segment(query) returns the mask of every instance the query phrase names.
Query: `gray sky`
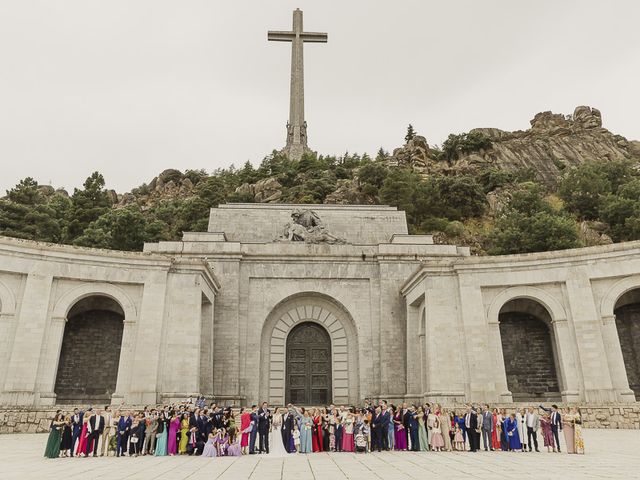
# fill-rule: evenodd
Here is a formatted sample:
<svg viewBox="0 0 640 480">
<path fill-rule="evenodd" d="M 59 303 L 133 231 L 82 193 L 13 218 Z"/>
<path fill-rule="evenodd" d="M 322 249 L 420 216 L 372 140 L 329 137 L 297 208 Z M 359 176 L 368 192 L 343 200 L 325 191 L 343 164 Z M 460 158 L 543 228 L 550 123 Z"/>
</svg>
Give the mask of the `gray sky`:
<svg viewBox="0 0 640 480">
<path fill-rule="evenodd" d="M 304 9 L 306 31 L 328 31 L 330 43 L 305 45 L 306 112 L 310 146 L 321 153 L 368 152 L 373 155 L 381 145 L 390 150 L 400 145 L 409 122 L 432 144 L 441 144 L 448 134 L 483 126 L 512 130 L 528 128 L 532 116 L 543 109 L 570 114 L 581 103 L 597 107 L 603 112 L 604 126 L 631 139 L 640 139 L 640 28 L 640 2 L 634 0 L 609 2 L 585 0 L 488 1 L 364 0 L 256 0 L 250 1 L 176 0 L 3 0 L 0 4 L 0 193 L 26 176 L 71 190 L 96 169 L 105 175 L 108 186 L 122 192 L 148 181 L 165 168 L 211 170 L 251 160 L 255 165 L 274 148 L 283 147 L 288 111 L 290 44 L 266 42 L 267 29 L 290 29 L 293 8 Z"/>
</svg>

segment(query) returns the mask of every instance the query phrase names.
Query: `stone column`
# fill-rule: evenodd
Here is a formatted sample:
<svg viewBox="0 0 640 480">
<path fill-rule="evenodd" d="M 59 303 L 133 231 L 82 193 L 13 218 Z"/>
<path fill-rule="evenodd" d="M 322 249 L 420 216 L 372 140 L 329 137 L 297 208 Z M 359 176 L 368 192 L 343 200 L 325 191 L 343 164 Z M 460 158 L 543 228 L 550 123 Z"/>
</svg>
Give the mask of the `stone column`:
<svg viewBox="0 0 640 480">
<path fill-rule="evenodd" d="M 38 387 L 39 405 L 54 405 L 56 401 L 56 395 L 54 391 L 61 349 L 64 336 L 64 332 L 67 320 L 65 317 L 52 317 L 49 323 L 48 332 L 42 348 L 42 368 L 40 369 Z"/>
<path fill-rule="evenodd" d="M 419 304 L 418 306 L 407 305 L 406 338 L 406 351 L 407 399 L 414 401 L 424 395 L 424 391 L 421 384 L 422 371 L 426 368 L 426 362 L 422 366 L 420 363 L 425 357 L 426 352 L 420 352 L 420 336 L 425 335 L 420 330 L 420 319 L 419 317 L 421 309 Z"/>
<path fill-rule="evenodd" d="M 607 361 L 612 383 L 616 396 L 616 401 L 624 403 L 634 403 L 636 400 L 634 392 L 629 388 L 629 384 L 626 372 L 626 368 L 619 339 L 615 318 L 615 315 L 607 315 L 602 317 L 602 322 L 601 331 L 607 357 Z"/>
<path fill-rule="evenodd" d="M 603 340 L 600 318 L 594 301 L 591 283 L 586 273 L 581 269 L 577 268 L 570 271 L 566 284 L 568 299 L 572 316 L 581 371 L 584 384 L 584 401 L 604 403 L 615 401 L 616 397 L 611 379 L 610 370 L 607 361 L 608 357 Z M 573 343 L 570 339 L 558 339 L 558 350 L 561 351 Z"/>
<path fill-rule="evenodd" d="M 41 357 L 43 343 L 47 330 L 47 317 L 50 301 L 52 285 L 52 276 L 35 273 L 30 273 L 26 280 L 18 321 L 11 354 L 7 368 L 7 373 L 1 403 L 7 405 L 34 405 L 37 400 L 36 384 Z"/>
<path fill-rule="evenodd" d="M 578 368 L 576 364 L 575 351 L 575 342 L 571 335 L 567 318 L 563 319 L 557 319 L 552 321 L 553 339 L 555 342 L 555 351 L 557 356 L 558 366 L 558 374 L 560 378 L 562 401 L 568 403 L 578 402 L 582 399 Z"/>
<path fill-rule="evenodd" d="M 125 319 L 125 324 L 116 391 L 112 397 L 114 404 L 124 398 L 126 403 L 141 404 L 150 404 L 158 402 L 158 375 L 161 358 L 162 333 L 166 330 L 165 321 L 165 301 L 167 285 L 167 272 L 158 272 L 145 282 L 143 290 L 140 308 L 137 319 Z M 135 369 L 135 379 L 131 382 L 130 367 Z M 125 354 L 125 344 L 128 348 Z"/>
<path fill-rule="evenodd" d="M 494 401 L 501 403 L 510 403 L 513 401 L 512 394 L 508 387 L 501 337 L 499 322 L 493 321 L 489 318 L 487 332 L 490 352 L 493 352 L 492 359 L 495 374 L 494 387 Z M 486 399 L 490 401 L 491 397 Z"/>
</svg>

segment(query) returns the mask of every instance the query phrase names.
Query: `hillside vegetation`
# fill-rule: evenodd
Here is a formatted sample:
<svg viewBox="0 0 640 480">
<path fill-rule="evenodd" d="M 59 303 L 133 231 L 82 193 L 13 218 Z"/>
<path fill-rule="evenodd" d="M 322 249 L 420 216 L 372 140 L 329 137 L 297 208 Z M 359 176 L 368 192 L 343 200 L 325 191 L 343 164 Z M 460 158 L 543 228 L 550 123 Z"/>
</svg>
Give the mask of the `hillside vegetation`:
<svg viewBox="0 0 640 480">
<path fill-rule="evenodd" d="M 148 183 L 120 196 L 110 189 L 99 172 L 93 173 L 80 188 L 69 194 L 64 190 L 41 185 L 31 178 L 24 178 L 0 200 L 0 235 L 58 243 L 122 250 L 141 250 L 144 242 L 180 239 L 183 231 L 206 231 L 209 209 L 228 202 L 328 203 L 351 204 L 388 204 L 405 210 L 411 233 L 434 233 L 438 242 L 468 245 L 475 254 L 503 254 L 554 250 L 640 239 L 640 175 L 638 168 L 637 144 L 617 136 L 615 147 L 610 147 L 611 134 L 599 125 L 586 127 L 547 115 L 545 122 L 554 121 L 552 131 L 541 130 L 539 115 L 537 132 L 498 133 L 489 129 L 478 129 L 468 133 L 451 135 L 441 147 L 431 147 L 409 126 L 404 146 L 389 154 L 381 149 L 375 157 L 346 154 L 340 157 L 308 154 L 299 162 L 293 162 L 275 151 L 263 159 L 257 168 L 248 162 L 241 168 L 230 167 L 212 172 L 167 170 Z M 526 141 L 539 142 L 546 135 L 554 145 L 571 144 L 572 135 L 582 142 L 587 134 L 598 150 L 599 135 L 609 154 L 601 158 L 593 158 L 593 151 L 582 160 L 543 151 L 535 158 L 518 156 L 518 161 L 508 162 L 504 158 L 515 155 L 513 142 L 517 141 L 521 152 L 533 151 Z M 548 168 L 538 167 L 544 162 L 553 162 Z M 567 153 L 581 150 L 562 147 Z"/>
</svg>

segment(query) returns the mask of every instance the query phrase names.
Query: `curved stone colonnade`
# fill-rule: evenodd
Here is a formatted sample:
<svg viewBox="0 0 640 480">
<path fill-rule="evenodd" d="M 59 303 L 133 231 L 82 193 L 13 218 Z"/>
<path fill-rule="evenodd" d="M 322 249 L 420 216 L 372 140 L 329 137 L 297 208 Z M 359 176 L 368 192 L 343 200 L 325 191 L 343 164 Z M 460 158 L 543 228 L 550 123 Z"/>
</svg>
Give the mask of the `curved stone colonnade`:
<svg viewBox="0 0 640 480">
<path fill-rule="evenodd" d="M 408 383 L 408 392 L 416 392 L 413 397 L 425 397 L 433 400 L 469 398 L 485 399 L 495 402 L 546 400 L 599 404 L 615 402 L 635 402 L 635 395 L 640 395 L 637 379 L 640 372 L 640 315 L 616 315 L 625 305 L 636 306 L 640 298 L 640 242 L 631 242 L 605 246 L 534 254 L 469 258 L 435 270 L 426 265 L 402 286 L 407 308 L 407 330 L 422 328 L 426 336 L 435 339 L 426 348 L 426 372 L 419 372 L 411 362 L 407 362 L 407 379 L 418 378 L 418 382 Z M 513 346 L 503 336 L 509 332 L 502 326 L 515 316 L 530 322 L 538 321 L 547 332 L 551 371 L 558 376 L 547 383 L 559 385 L 559 391 L 519 391 L 527 382 L 527 376 L 536 376 L 536 362 L 529 361 L 542 346 L 538 335 L 522 323 L 519 328 L 529 333 L 514 339 Z M 433 360 L 451 353 L 441 352 L 442 345 L 450 346 L 458 343 L 461 354 L 444 363 Z M 459 299 L 456 307 L 442 299 L 450 291 L 456 291 Z M 464 380 L 451 386 L 452 377 Z M 630 388 L 629 378 L 633 378 L 635 391 Z M 620 328 L 631 334 L 620 335 Z"/>
<path fill-rule="evenodd" d="M 464 248 L 433 244 L 426 236 L 394 235 L 388 243 L 321 245 L 240 242 L 219 233 L 189 233 L 182 241 L 145 245 L 145 253 L 115 252 L 0 238 L 0 362 L 8 367 L 0 371 L 0 404 L 38 407 L 62 402 L 147 404 L 178 400 L 200 392 L 225 404 L 251 404 L 263 399 L 279 406 L 293 398 L 324 399 L 339 404 L 357 403 L 368 397 L 400 402 L 426 399 L 447 404 L 472 400 L 503 404 L 515 401 L 556 401 L 597 404 L 636 402 L 640 372 L 640 242 L 536 254 L 472 258 Z M 291 332 L 306 328 L 309 341 L 289 346 Z M 319 327 L 326 335 L 312 336 Z"/>
</svg>

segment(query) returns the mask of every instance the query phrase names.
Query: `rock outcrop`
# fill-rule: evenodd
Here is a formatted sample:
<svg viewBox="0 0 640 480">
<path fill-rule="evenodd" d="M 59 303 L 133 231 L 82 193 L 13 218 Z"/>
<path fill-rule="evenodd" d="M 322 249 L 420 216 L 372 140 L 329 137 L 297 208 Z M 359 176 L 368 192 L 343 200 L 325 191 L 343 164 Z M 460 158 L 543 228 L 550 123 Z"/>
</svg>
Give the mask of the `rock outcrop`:
<svg viewBox="0 0 640 480">
<path fill-rule="evenodd" d="M 629 159 L 640 161 L 640 142 L 628 140 L 620 135 L 616 135 L 602 127 L 602 116 L 599 110 L 586 106 L 580 106 L 575 109 L 573 114 L 566 116 L 548 111 L 539 113 L 531 120 L 531 128 L 527 130 L 510 132 L 494 128 L 477 128 L 470 131 L 484 135 L 491 141 L 491 148 L 462 155 L 450 164 L 439 160 L 430 151 L 424 137 L 415 137 L 403 147 L 395 150 L 389 161 L 389 165 L 407 165 L 424 174 L 435 173 L 471 173 L 479 167 L 492 166 L 511 171 L 531 169 L 540 180 L 549 185 L 553 185 L 566 168 L 590 161 L 607 161 Z"/>
</svg>

